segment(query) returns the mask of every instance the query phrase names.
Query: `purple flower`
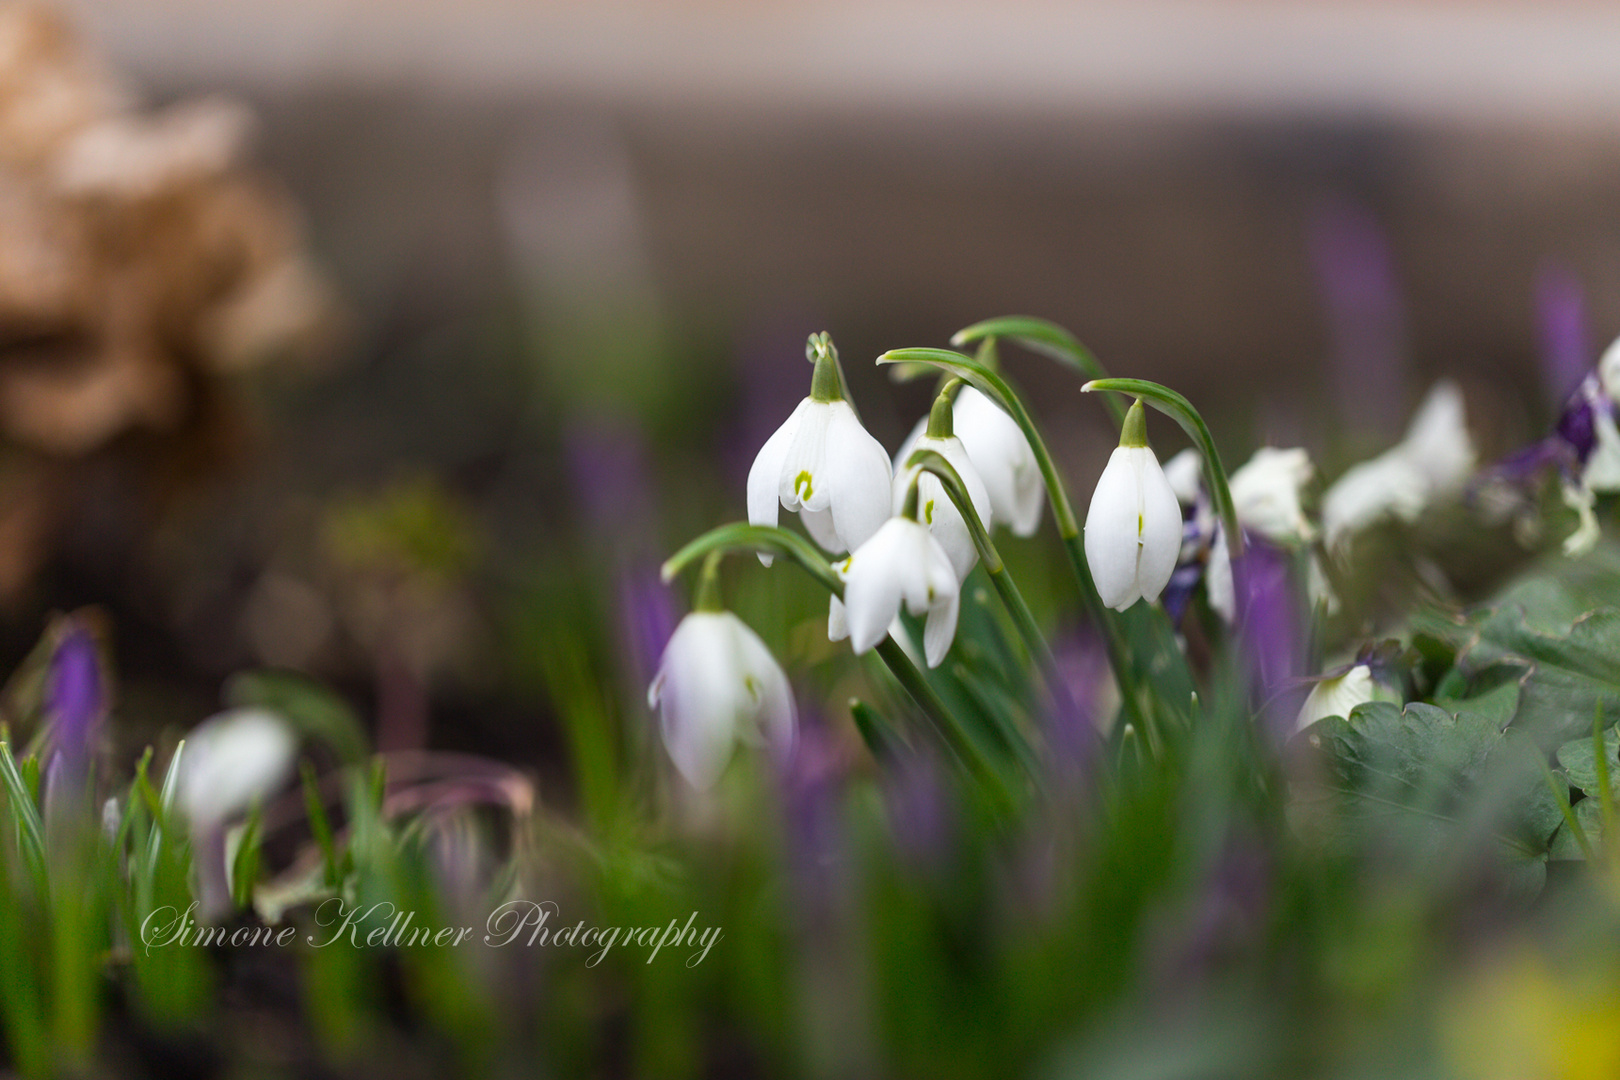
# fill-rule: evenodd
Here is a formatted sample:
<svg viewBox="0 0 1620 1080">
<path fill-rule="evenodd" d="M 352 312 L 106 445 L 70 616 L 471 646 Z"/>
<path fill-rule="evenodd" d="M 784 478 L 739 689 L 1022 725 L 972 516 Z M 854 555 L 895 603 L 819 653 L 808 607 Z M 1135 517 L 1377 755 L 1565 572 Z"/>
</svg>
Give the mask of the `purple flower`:
<svg viewBox="0 0 1620 1080">
<path fill-rule="evenodd" d="M 94 746 L 94 742 L 107 708 L 105 687 L 98 644 L 87 623 L 80 617 L 68 615 L 51 660 L 46 683 L 45 706 L 51 733 L 51 747 L 63 756 L 64 768 L 76 773 L 86 768 Z"/>
<path fill-rule="evenodd" d="M 1309 225 L 1309 245 L 1334 344 L 1334 389 L 1345 420 L 1357 428 L 1393 433 L 1395 421 L 1387 403 L 1406 399 L 1405 318 L 1393 258 L 1386 236 L 1375 215 L 1363 204 L 1338 198 L 1318 206 Z"/>
<path fill-rule="evenodd" d="M 1549 262 L 1541 268 L 1536 280 L 1536 308 L 1540 335 L 1542 372 L 1550 398 L 1556 400 L 1577 384 L 1592 365 L 1593 357 L 1588 330 L 1583 292 L 1578 278 L 1563 263 Z"/>
</svg>

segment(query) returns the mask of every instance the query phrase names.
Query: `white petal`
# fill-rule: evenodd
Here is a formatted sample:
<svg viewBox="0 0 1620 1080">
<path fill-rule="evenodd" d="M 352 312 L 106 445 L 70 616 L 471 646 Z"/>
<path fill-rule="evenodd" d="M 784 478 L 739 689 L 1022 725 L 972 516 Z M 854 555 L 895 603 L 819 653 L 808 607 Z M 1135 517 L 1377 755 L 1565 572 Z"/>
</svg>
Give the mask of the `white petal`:
<svg viewBox="0 0 1620 1080">
<path fill-rule="evenodd" d="M 1088 564 L 1099 595 L 1106 606 L 1122 611 L 1141 597 L 1138 581 L 1140 485 L 1128 448 L 1118 446 L 1112 453 L 1094 490 L 1084 529 L 1084 545 Z"/>
<path fill-rule="evenodd" d="M 964 580 L 977 561 L 978 554 L 966 521 L 942 484 L 932 473 L 924 473 L 918 480 L 918 517 L 929 528 L 949 557 L 959 581 Z M 991 527 L 993 513 L 989 496 L 977 471 L 962 445 L 956 438 L 936 439 L 926 437 L 918 440 L 917 447 L 938 452 L 959 473 L 975 511 L 986 529 Z M 906 470 L 895 478 L 893 507 L 896 514 L 902 509 L 912 478 L 919 470 Z"/>
<path fill-rule="evenodd" d="M 223 822 L 277 791 L 290 774 L 297 750 L 298 738 L 290 726 L 277 714 L 261 708 L 243 708 L 217 714 L 190 731 L 177 766 L 175 800 L 192 824 L 202 827 Z"/>
<path fill-rule="evenodd" d="M 1473 472 L 1476 456 L 1466 425 L 1463 395 L 1455 383 L 1449 380 L 1441 380 L 1434 385 L 1418 408 L 1398 449 L 1421 471 L 1428 481 L 1430 497 L 1455 493 L 1467 482 Z"/>
<path fill-rule="evenodd" d="M 824 476 L 835 528 L 843 550 L 852 551 L 868 540 L 890 515 L 891 471 L 889 457 L 879 442 L 864 429 L 847 401 L 832 402 L 826 439 Z"/>
<path fill-rule="evenodd" d="M 1620 491 L 1620 432 L 1606 402 L 1592 406 L 1593 430 L 1595 441 L 1592 451 L 1584 466 L 1581 479 L 1584 487 L 1592 491 Z"/>
<path fill-rule="evenodd" d="M 1331 547 L 1337 546 L 1351 535 L 1388 516 L 1395 516 L 1405 520 L 1415 519 L 1427 501 L 1427 479 L 1398 448 L 1348 469 L 1323 495 L 1321 511 L 1326 542 Z"/>
<path fill-rule="evenodd" d="M 853 649 L 858 654 L 864 653 L 880 642 L 899 611 L 907 562 L 914 557 L 907 529 L 921 529 L 917 525 L 900 518 L 891 518 L 848 559 L 844 603 Z"/>
<path fill-rule="evenodd" d="M 1229 625 L 1235 620 L 1235 587 L 1229 549 L 1224 530 L 1220 530 L 1211 549 L 1205 572 L 1206 595 L 1212 609 Z"/>
<path fill-rule="evenodd" d="M 800 403 L 789 417 L 766 441 L 758 453 L 750 469 L 747 482 L 747 508 L 749 524 L 772 526 L 778 524 L 780 501 L 779 489 L 786 454 L 805 406 L 808 402 L 808 398 Z M 767 554 L 759 554 L 760 561 L 768 567 L 774 558 Z"/>
<path fill-rule="evenodd" d="M 1180 503 L 1190 505 L 1196 502 L 1200 493 L 1202 480 L 1202 458 L 1198 450 L 1190 447 L 1179 452 L 1166 462 L 1163 467 L 1167 480 Z"/>
<path fill-rule="evenodd" d="M 1561 484 L 1561 494 L 1566 505 L 1578 513 L 1578 528 L 1562 541 L 1564 554 L 1571 557 L 1586 554 L 1596 546 L 1601 536 L 1601 530 L 1594 512 L 1595 496 L 1591 488 L 1584 485 Z"/>
<path fill-rule="evenodd" d="M 917 423 L 906 437 L 893 459 L 892 466 L 892 473 L 898 475 L 904 468 L 906 462 L 915 450 L 918 442 L 926 433 L 929 417 L 925 415 Z"/>
<path fill-rule="evenodd" d="M 928 607 L 924 630 L 924 650 L 927 666 L 931 668 L 938 667 L 948 652 L 954 639 L 959 613 L 959 595 L 958 580 L 944 551 L 936 547 L 931 556 L 930 583 L 933 599 Z"/>
<path fill-rule="evenodd" d="M 842 601 L 837 596 L 830 596 L 829 601 L 828 634 L 829 641 L 834 642 L 844 640 L 850 636 L 846 609 Z"/>
<path fill-rule="evenodd" d="M 1319 681 L 1312 690 L 1303 704 L 1296 720 L 1296 731 L 1331 716 L 1347 717 L 1356 706 L 1375 700 L 1377 689 L 1368 665 L 1357 665 L 1344 675 Z"/>
<path fill-rule="evenodd" d="M 796 511 L 801 509 L 824 510 L 830 505 L 830 490 L 824 474 L 829 430 L 834 414 L 834 403 L 819 402 L 806 398 L 795 412 L 798 421 L 786 451 L 779 479 L 778 493 L 783 507 Z"/>
<path fill-rule="evenodd" d="M 1605 351 L 1598 364 L 1599 377 L 1603 390 L 1611 400 L 1620 401 L 1620 338 L 1617 338 Z"/>
<path fill-rule="evenodd" d="M 833 525 L 831 510 L 801 510 L 799 517 L 814 541 L 824 550 L 830 553 L 841 553 L 844 548 Z"/>
<path fill-rule="evenodd" d="M 1305 516 L 1301 503 L 1302 490 L 1315 473 L 1306 450 L 1263 447 L 1230 477 L 1230 488 L 1238 518 L 1243 527 L 1278 543 L 1289 544 L 1314 540 L 1314 528 Z"/>
<path fill-rule="evenodd" d="M 1182 535 L 1182 519 L 1180 505 L 1151 449 L 1142 447 L 1131 450 L 1138 472 L 1141 497 L 1140 554 L 1138 564 L 1138 586 L 1143 599 L 1154 602 L 1168 583 L 1180 554 Z"/>
<path fill-rule="evenodd" d="M 752 704 L 744 691 L 744 675 L 739 662 L 735 617 L 728 613 L 694 612 L 685 617 L 671 636 L 660 665 L 659 709 L 662 735 L 669 755 L 685 779 L 699 790 L 713 786 L 731 756 L 739 718 Z"/>
<path fill-rule="evenodd" d="M 1015 421 L 1001 408 L 974 388 L 968 387 L 960 391 L 953 405 L 953 428 L 984 484 L 995 521 L 1009 525 L 1014 533 L 1021 536 L 1031 536 L 1039 524 L 1045 491 L 1037 462 L 1024 434 Z"/>
<path fill-rule="evenodd" d="M 783 758 L 791 754 L 796 740 L 796 710 L 791 685 L 785 673 L 755 631 L 734 617 L 736 643 L 744 676 L 744 686 L 754 704 L 748 716 L 749 722 L 743 730 L 761 734 L 774 753 Z"/>
</svg>

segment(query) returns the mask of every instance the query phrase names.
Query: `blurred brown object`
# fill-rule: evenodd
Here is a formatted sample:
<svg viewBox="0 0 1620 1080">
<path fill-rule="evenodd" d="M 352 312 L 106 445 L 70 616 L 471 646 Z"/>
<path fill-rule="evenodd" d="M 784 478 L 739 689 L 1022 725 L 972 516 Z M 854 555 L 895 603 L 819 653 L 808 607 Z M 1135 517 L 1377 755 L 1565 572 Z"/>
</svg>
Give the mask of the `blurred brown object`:
<svg viewBox="0 0 1620 1080">
<path fill-rule="evenodd" d="M 15 594 L 47 549 L 52 511 L 62 464 L 102 450 L 123 434 L 143 431 L 171 439 L 203 426 L 199 414 L 221 397 L 210 389 L 220 376 L 281 358 L 312 356 L 331 340 L 336 311 L 328 285 L 305 253 L 297 213 L 279 184 L 243 164 L 254 120 L 243 105 L 205 98 L 145 112 L 56 14 L 31 4 L 0 4 L 0 454 L 6 458 L 0 491 L 0 598 Z"/>
</svg>

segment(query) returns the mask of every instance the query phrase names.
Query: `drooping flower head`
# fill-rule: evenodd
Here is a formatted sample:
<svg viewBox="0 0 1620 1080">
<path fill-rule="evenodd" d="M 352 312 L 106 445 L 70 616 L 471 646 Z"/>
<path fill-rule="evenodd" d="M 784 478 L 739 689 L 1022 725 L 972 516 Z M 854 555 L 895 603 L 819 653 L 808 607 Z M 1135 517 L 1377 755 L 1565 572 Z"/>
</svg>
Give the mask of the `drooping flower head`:
<svg viewBox="0 0 1620 1080">
<path fill-rule="evenodd" d="M 918 449 L 936 451 L 955 469 L 967 490 L 975 511 L 987 532 L 993 526 L 993 503 L 973 461 L 962 443 L 954 434 L 950 390 L 949 386 L 935 400 L 923 434 L 907 441 L 896 459 L 892 511 L 900 513 L 912 487 L 916 486 L 918 501 L 918 520 L 929 528 L 949 557 L 960 581 L 964 581 L 979 557 L 965 520 L 939 479 L 930 472 L 905 467 L 905 463 Z"/>
<path fill-rule="evenodd" d="M 793 750 L 798 718 L 791 687 L 784 672 L 756 633 L 732 613 L 719 607 L 715 566 L 712 560 L 704 569 L 695 610 L 682 620 L 670 637 L 648 695 L 648 706 L 659 711 L 662 737 L 670 757 L 686 781 L 701 791 L 713 786 L 729 762 L 738 738 L 752 745 L 768 744 L 782 757 Z"/>
<path fill-rule="evenodd" d="M 848 636 L 857 655 L 869 651 L 894 629 L 902 607 L 914 616 L 925 616 L 924 653 L 928 667 L 938 667 L 953 642 L 958 619 L 960 583 L 950 557 L 927 526 L 918 522 L 920 484 L 913 484 L 901 512 L 884 523 L 877 533 L 838 567 L 846 585 L 842 604 L 834 598 L 829 618 L 829 636 L 833 641 Z M 904 642 L 903 631 L 896 636 Z"/>
<path fill-rule="evenodd" d="M 813 336 L 807 351 L 815 364 L 811 392 L 761 448 L 749 473 L 747 485 L 748 517 L 752 525 L 777 525 L 780 508 L 799 513 L 810 536 L 828 553 L 850 552 L 872 536 L 890 513 L 890 461 L 881 444 L 865 430 L 845 395 L 832 344 L 824 334 Z M 769 565 L 771 556 L 761 555 L 761 561 Z"/>
<path fill-rule="evenodd" d="M 1183 523 L 1179 502 L 1146 438 L 1144 408 L 1138 400 L 1127 413 L 1118 447 L 1113 452 L 1094 490 L 1084 529 L 1086 557 L 1099 595 L 1106 606 L 1123 611 L 1140 599 L 1154 602 L 1170 580 L 1181 548 Z"/>
<path fill-rule="evenodd" d="M 197 834 L 214 829 L 275 793 L 291 774 L 298 745 L 297 735 L 283 717 L 266 709 L 249 707 L 230 710 L 211 717 L 189 732 L 178 765 L 176 801 Z"/>
</svg>

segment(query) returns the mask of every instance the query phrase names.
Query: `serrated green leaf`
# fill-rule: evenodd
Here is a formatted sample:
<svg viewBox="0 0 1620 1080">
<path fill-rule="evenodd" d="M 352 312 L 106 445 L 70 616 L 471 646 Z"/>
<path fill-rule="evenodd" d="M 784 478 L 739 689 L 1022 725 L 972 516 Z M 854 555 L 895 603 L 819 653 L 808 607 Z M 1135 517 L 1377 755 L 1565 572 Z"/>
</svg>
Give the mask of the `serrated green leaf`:
<svg viewBox="0 0 1620 1080">
<path fill-rule="evenodd" d="M 1574 804 L 1573 811 L 1588 841 L 1601 852 L 1603 845 L 1603 824 L 1601 808 L 1595 798 L 1588 798 Z M 1584 855 L 1578 842 L 1566 822 L 1561 822 L 1550 846 L 1548 859 L 1561 861 L 1584 860 Z"/>
</svg>

